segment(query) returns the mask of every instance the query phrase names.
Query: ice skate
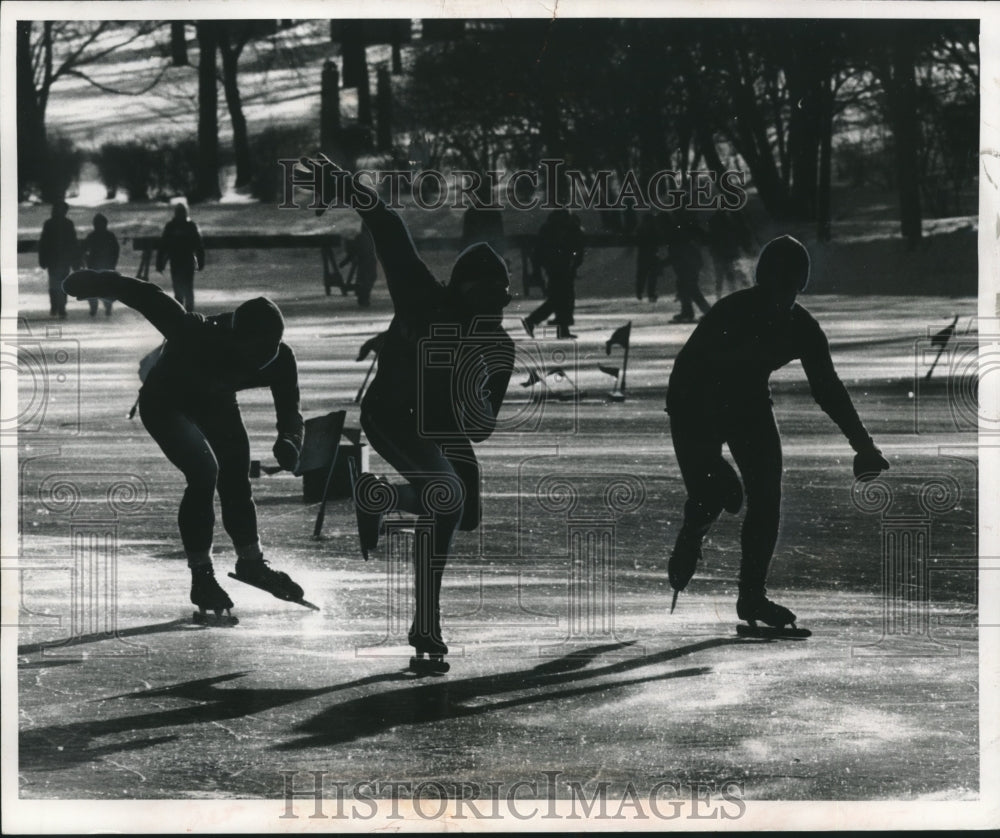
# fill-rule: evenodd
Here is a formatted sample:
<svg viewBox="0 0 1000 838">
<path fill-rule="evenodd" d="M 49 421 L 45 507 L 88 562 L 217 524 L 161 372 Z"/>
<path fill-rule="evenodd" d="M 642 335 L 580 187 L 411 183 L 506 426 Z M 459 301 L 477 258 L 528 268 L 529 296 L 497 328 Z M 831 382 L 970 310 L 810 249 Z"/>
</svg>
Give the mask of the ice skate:
<svg viewBox="0 0 1000 838">
<path fill-rule="evenodd" d="M 384 517 L 382 513 L 371 509 L 371 500 L 376 499 L 381 493 L 379 483 L 388 485 L 387 481 L 367 472 L 355 476 L 353 461 L 349 461 L 349 470 L 351 478 L 359 539 L 362 554 L 365 561 L 369 560 L 369 553 L 377 548 L 382 530 Z"/>
<path fill-rule="evenodd" d="M 416 654 L 409 659 L 409 670 L 419 675 L 442 675 L 449 671 L 451 665 L 443 658 L 448 652 L 448 647 L 441 639 L 439 626 L 436 626 L 436 631 L 429 634 L 420 634 L 415 630 L 416 620 L 408 632 L 408 643 L 414 647 Z"/>
<path fill-rule="evenodd" d="M 320 610 L 317 606 L 303 598 L 303 589 L 290 578 L 287 573 L 273 570 L 264 559 L 254 560 L 238 560 L 236 564 L 235 573 L 228 573 L 229 577 L 265 591 L 277 598 L 303 606 L 313 610 Z"/>
<path fill-rule="evenodd" d="M 763 592 L 756 594 L 741 594 L 737 602 L 737 614 L 740 619 L 746 621 L 747 625 L 737 624 L 737 635 L 745 637 L 774 637 L 803 638 L 811 636 L 811 631 L 795 627 L 796 615 L 787 608 L 768 600 Z M 758 621 L 765 623 L 765 626 L 758 626 Z"/>
<path fill-rule="evenodd" d="M 678 536 L 672 553 L 668 561 L 668 579 L 674 591 L 671 607 L 671 613 L 673 613 L 677 600 L 678 593 L 686 588 L 691 579 L 702 556 L 701 549 L 701 539 L 687 535 L 682 528 Z"/>
<path fill-rule="evenodd" d="M 192 568 L 192 583 L 190 595 L 191 602 L 198 607 L 198 611 L 193 612 L 193 621 L 200 625 L 230 626 L 238 624 L 238 618 L 231 615 L 230 610 L 233 606 L 232 601 L 216 580 L 211 564 L 200 567 Z"/>
</svg>

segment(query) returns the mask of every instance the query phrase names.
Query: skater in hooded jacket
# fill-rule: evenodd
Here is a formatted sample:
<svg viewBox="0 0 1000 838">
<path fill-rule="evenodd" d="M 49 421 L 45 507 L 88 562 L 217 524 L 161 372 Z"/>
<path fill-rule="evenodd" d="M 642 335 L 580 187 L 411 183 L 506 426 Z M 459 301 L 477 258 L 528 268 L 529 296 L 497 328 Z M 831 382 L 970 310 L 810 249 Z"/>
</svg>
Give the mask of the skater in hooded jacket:
<svg viewBox="0 0 1000 838">
<path fill-rule="evenodd" d="M 513 369 L 514 344 L 501 325 L 503 308 L 511 301 L 507 263 L 486 243 L 473 244 L 459 254 L 446 286 L 439 283 L 418 254 L 402 218 L 383 203 L 373 191 L 352 182 L 341 169 L 323 158 L 322 163 L 303 159 L 303 167 L 321 167 L 339 183 L 371 233 L 394 306 L 394 314 L 378 356 L 377 372 L 361 404 L 361 425 L 371 445 L 408 483 L 390 488 L 372 474 L 362 474 L 354 487 L 363 555 L 377 546 L 381 519 L 380 508 L 366 502 L 388 488 L 397 510 L 417 515 L 432 523 L 430 544 L 417 537 L 414 548 L 415 582 L 415 615 L 407 638 L 420 657 L 427 653 L 439 662 L 448 650 L 442 638 L 440 620 L 441 581 L 456 530 L 474 530 L 480 523 L 480 469 L 472 444 L 486 440 L 494 430 Z"/>
<path fill-rule="evenodd" d="M 738 617 L 755 625 L 756 619 L 779 629 L 796 622 L 793 612 L 767 599 L 765 584 L 779 528 L 782 469 L 780 438 L 773 411 L 768 381 L 771 372 L 796 359 L 801 360 L 814 399 L 841 429 L 856 454 L 853 465 L 855 477 L 868 480 L 890 467 L 862 423 L 845 388 L 834 369 L 827 339 L 818 322 L 795 300 L 808 281 L 810 262 L 805 246 L 788 235 L 772 240 L 762 251 L 756 267 L 756 285 L 720 299 L 705 316 L 677 355 L 669 382 L 666 402 L 674 448 L 687 492 L 682 524 L 668 566 L 669 580 L 676 593 L 687 586 L 701 557 L 701 542 L 724 508 L 734 514 L 741 508 L 745 486 L 747 509 L 741 532 L 742 556 L 739 575 Z M 743 483 L 722 455 L 722 444 L 726 443 L 740 471 Z"/>
<path fill-rule="evenodd" d="M 179 508 L 178 523 L 192 578 L 191 601 L 201 609 L 215 611 L 217 616 L 233 607 L 231 600 L 215 579 L 212 561 L 215 492 L 219 494 L 223 524 L 236 549 L 236 577 L 286 600 L 301 601 L 303 590 L 284 573 L 273 570 L 263 558 L 249 476 L 251 451 L 236 396 L 238 390 L 270 386 L 275 406 L 278 438 L 272 450 L 280 466 L 293 471 L 298 461 L 303 435 L 296 362 L 292 349 L 282 341 L 284 322 L 278 307 L 267 298 L 259 297 L 240 304 L 233 312 L 207 317 L 189 312 L 156 285 L 109 271 L 82 270 L 72 274 L 63 282 L 66 293 L 79 299 L 98 298 L 118 300 L 142 314 L 166 339 L 162 352 L 144 379 L 138 403 L 142 422 L 168 459 L 183 473 L 187 483 Z"/>
</svg>

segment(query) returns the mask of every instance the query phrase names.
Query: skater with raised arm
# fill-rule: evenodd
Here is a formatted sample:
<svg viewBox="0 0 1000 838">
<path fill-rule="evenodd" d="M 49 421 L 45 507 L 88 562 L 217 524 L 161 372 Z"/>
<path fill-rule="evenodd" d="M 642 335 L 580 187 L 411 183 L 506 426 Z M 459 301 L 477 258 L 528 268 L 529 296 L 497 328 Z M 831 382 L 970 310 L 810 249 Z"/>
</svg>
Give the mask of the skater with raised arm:
<svg viewBox="0 0 1000 838">
<path fill-rule="evenodd" d="M 270 387 L 275 404 L 278 437 L 272 449 L 280 467 L 293 471 L 298 461 L 303 435 L 296 360 L 291 348 L 282 341 L 284 322 L 278 307 L 264 296 L 241 303 L 233 312 L 207 317 L 189 312 L 156 285 L 109 271 L 83 270 L 73 273 L 63 282 L 66 293 L 79 299 L 100 298 L 117 300 L 141 313 L 167 339 L 160 354 L 145 376 L 138 403 L 142 422 L 168 459 L 183 473 L 187 483 L 180 505 L 178 524 L 191 575 L 191 600 L 200 610 L 195 619 L 211 621 L 206 612 L 215 612 L 216 623 L 236 622 L 228 613 L 234 604 L 215 579 L 212 560 L 215 493 L 219 494 L 223 525 L 233 542 L 237 556 L 234 578 L 263 589 L 277 597 L 302 604 L 303 590 L 284 573 L 272 569 L 264 558 L 258 535 L 257 516 L 250 483 L 250 447 L 235 393 L 249 388 Z"/>
<path fill-rule="evenodd" d="M 801 360 L 814 399 L 839 427 L 856 453 L 852 468 L 857 479 L 870 479 L 890 467 L 859 418 L 848 393 L 833 367 L 827 338 L 815 318 L 795 300 L 808 281 L 810 262 L 805 246 L 788 235 L 773 239 L 762 251 L 756 267 L 756 285 L 720 299 L 705 316 L 677 355 L 669 381 L 666 403 L 674 448 L 687 492 L 682 524 L 667 568 L 674 597 L 687 586 L 701 557 L 702 540 L 723 509 L 735 515 L 741 508 L 745 489 L 747 510 L 742 527 L 737 615 L 754 629 L 758 620 L 780 632 L 795 624 L 795 613 L 767 599 L 765 584 L 779 529 L 782 470 L 781 444 L 770 397 L 769 374 L 793 360 Z M 726 443 L 740 471 L 740 478 L 722 455 L 722 445 Z"/>
<path fill-rule="evenodd" d="M 366 557 L 378 544 L 382 513 L 365 500 L 382 492 L 395 498 L 394 510 L 415 514 L 430 523 L 431 541 L 417 537 L 414 544 L 415 614 L 407 639 L 417 652 L 410 665 L 417 672 L 447 672 L 440 618 L 441 581 L 456 530 L 474 530 L 481 520 L 480 469 L 472 444 L 486 440 L 493 432 L 513 369 L 514 345 L 501 324 L 503 309 L 511 300 L 506 262 L 487 243 L 472 244 L 458 255 L 447 285 L 440 284 L 419 256 L 402 218 L 380 200 L 374 191 L 354 181 L 322 156 L 319 160 L 302 159 L 302 165 L 313 173 L 315 190 L 325 174 L 330 190 L 323 203 L 338 195 L 338 205 L 355 207 L 372 235 L 395 311 L 379 352 L 377 372 L 361 403 L 361 425 L 371 445 L 408 483 L 390 488 L 372 474 L 361 474 L 355 485 L 355 500 L 362 553 Z"/>
</svg>

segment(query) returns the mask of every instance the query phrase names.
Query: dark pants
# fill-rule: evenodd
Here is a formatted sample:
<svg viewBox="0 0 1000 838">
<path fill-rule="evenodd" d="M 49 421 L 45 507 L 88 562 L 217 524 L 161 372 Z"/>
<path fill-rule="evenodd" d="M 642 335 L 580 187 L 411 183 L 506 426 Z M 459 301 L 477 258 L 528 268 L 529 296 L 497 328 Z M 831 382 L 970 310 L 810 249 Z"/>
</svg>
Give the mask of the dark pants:
<svg viewBox="0 0 1000 838">
<path fill-rule="evenodd" d="M 183 305 L 188 312 L 194 311 L 194 273 L 193 269 L 183 268 L 179 269 L 175 268 L 171 264 L 171 276 L 173 291 L 176 300 Z"/>
<path fill-rule="evenodd" d="M 548 277 L 546 300 L 525 318 L 531 323 L 536 324 L 542 323 L 548 316 L 553 315 L 560 332 L 568 331 L 569 326 L 572 325 L 575 305 L 575 296 L 574 277 L 572 271 L 547 271 Z"/>
<path fill-rule="evenodd" d="M 700 270 L 687 268 L 676 268 L 677 286 L 677 294 L 681 303 L 680 316 L 694 318 L 693 305 L 697 305 L 701 312 L 705 313 L 709 310 L 710 306 L 700 290 L 698 282 Z"/>
<path fill-rule="evenodd" d="M 419 515 L 431 523 L 431 537 L 429 545 L 417 537 L 414 549 L 415 584 L 415 606 L 414 629 L 417 634 L 440 639 L 440 597 L 441 581 L 456 530 L 474 530 L 479 524 L 481 512 L 479 463 L 468 440 L 445 441 L 424 438 L 418 433 L 415 415 L 399 409 L 376 406 L 363 405 L 360 422 L 370 444 L 410 484 L 397 491 L 399 510 Z"/>
<path fill-rule="evenodd" d="M 218 490 L 224 527 L 236 547 L 251 545 L 258 540 L 257 517 L 250 484 L 250 451 L 248 437 L 235 397 L 214 399 L 196 406 L 178 407 L 176 400 L 145 386 L 140 393 L 139 405 L 142 422 L 168 459 L 183 473 L 187 483 L 180 505 L 178 521 L 183 546 L 189 554 L 206 552 L 212 547 L 215 518 L 213 497 Z"/>
<path fill-rule="evenodd" d="M 741 531 L 742 556 L 739 581 L 740 592 L 763 590 L 778 534 L 780 515 L 782 460 L 780 438 L 773 412 L 768 404 L 731 418 L 722 429 L 710 416 L 672 416 L 670 421 L 673 444 L 688 496 L 684 509 L 682 535 L 700 542 L 722 512 L 727 480 L 736 479 L 732 469 L 722 456 L 722 443 L 726 443 L 740 471 L 745 492 L 746 512 Z"/>
<path fill-rule="evenodd" d="M 660 270 L 660 265 L 655 253 L 651 256 L 640 253 L 637 258 L 636 273 L 636 298 L 641 299 L 646 295 L 650 301 L 655 301 L 657 297 L 657 281 Z"/>
<path fill-rule="evenodd" d="M 66 317 L 67 294 L 63 291 L 62 284 L 71 271 L 71 265 L 59 265 L 48 268 L 48 289 L 50 300 L 50 316 Z"/>
</svg>

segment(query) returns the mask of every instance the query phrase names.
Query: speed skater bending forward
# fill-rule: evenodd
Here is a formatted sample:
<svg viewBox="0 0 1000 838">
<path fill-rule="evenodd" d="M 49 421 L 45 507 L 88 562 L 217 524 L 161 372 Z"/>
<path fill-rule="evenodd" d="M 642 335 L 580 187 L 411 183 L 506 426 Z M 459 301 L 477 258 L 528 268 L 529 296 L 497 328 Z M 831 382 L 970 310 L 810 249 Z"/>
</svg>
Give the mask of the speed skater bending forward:
<svg viewBox="0 0 1000 838">
<path fill-rule="evenodd" d="M 384 511 L 413 513 L 431 524 L 429 543 L 418 537 L 414 542 L 415 610 L 407 640 L 417 653 L 410 666 L 418 671 L 446 672 L 448 664 L 442 659 L 449 649 L 442 639 L 440 597 L 442 578 L 456 530 L 475 530 L 481 520 L 480 467 L 472 446 L 492 435 L 513 369 L 514 344 L 502 326 L 502 311 L 511 300 L 508 270 L 504 259 L 485 242 L 470 245 L 458 255 L 447 285 L 440 284 L 418 254 L 402 218 L 382 202 L 373 191 L 354 183 L 325 157 L 318 161 L 303 159 L 301 164 L 316 174 L 329 174 L 351 201 L 373 238 L 395 311 L 378 356 L 377 372 L 361 404 L 361 425 L 372 447 L 408 481 L 391 487 L 371 474 L 360 475 L 354 488 L 361 548 L 365 556 L 377 546 Z M 392 499 L 392 510 L 366 503 L 365 499 L 385 493 Z"/>
<path fill-rule="evenodd" d="M 723 510 L 735 514 L 741 509 L 745 487 L 747 509 L 742 528 L 737 615 L 755 628 L 757 620 L 780 630 L 796 621 L 794 612 L 767 599 L 765 584 L 779 529 L 782 469 L 781 443 L 769 390 L 769 374 L 793 360 L 801 360 L 814 399 L 839 427 L 856 453 L 852 468 L 857 479 L 871 479 L 890 466 L 861 422 L 848 393 L 835 371 L 825 333 L 811 314 L 794 300 L 808 282 L 810 262 L 805 246 L 789 235 L 773 239 L 761 252 L 756 269 L 756 285 L 724 297 L 711 308 L 679 352 L 669 380 L 666 404 L 673 444 L 687 494 L 682 523 L 667 569 L 675 597 L 689 584 L 701 555 L 702 541 Z M 726 443 L 740 471 L 740 478 L 722 455 L 722 444 Z"/>
<path fill-rule="evenodd" d="M 223 524 L 235 547 L 237 558 L 234 577 L 288 601 L 302 602 L 303 591 L 286 573 L 273 570 L 264 559 L 258 535 L 257 515 L 251 489 L 249 441 L 236 398 L 237 391 L 270 386 L 276 411 L 278 438 L 272 450 L 280 466 L 293 471 L 298 461 L 303 435 L 296 360 L 292 349 L 282 341 L 284 322 L 277 305 L 262 296 L 243 303 L 233 312 L 207 317 L 189 311 L 154 284 L 108 271 L 83 270 L 73 273 L 63 282 L 66 293 L 79 299 L 98 298 L 118 300 L 142 314 L 167 339 L 160 354 L 144 379 L 138 402 L 142 422 L 168 459 L 183 473 L 186 483 L 177 520 L 191 575 L 191 600 L 200 610 L 195 619 L 205 619 L 211 610 L 219 622 L 236 621 L 227 614 L 234 604 L 215 578 L 212 560 L 215 492 L 219 494 Z"/>
</svg>

